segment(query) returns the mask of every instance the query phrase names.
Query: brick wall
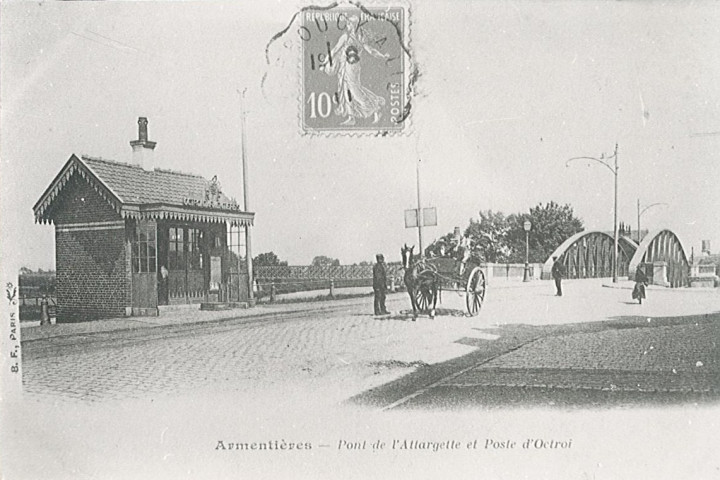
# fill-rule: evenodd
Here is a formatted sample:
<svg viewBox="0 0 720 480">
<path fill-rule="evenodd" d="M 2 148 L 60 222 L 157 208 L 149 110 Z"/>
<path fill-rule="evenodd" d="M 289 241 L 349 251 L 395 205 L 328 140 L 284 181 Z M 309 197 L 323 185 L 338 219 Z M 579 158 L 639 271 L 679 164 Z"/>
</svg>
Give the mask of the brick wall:
<svg viewBox="0 0 720 480">
<path fill-rule="evenodd" d="M 92 222 L 99 222 L 115 220 L 120 220 L 120 216 L 86 181 L 76 173 L 68 182 L 55 201 L 53 210 L 50 214 L 53 218 L 56 225 L 69 223 Z"/>
<path fill-rule="evenodd" d="M 119 221 L 121 217 L 81 177 L 70 181 L 58 200 L 53 215 L 56 226 L 56 272 L 57 322 L 70 322 L 122 316 L 131 303 L 130 263 L 124 228 L 96 229 L 91 225 L 68 231 L 63 230 L 67 224 Z"/>
<path fill-rule="evenodd" d="M 130 285 L 128 281 L 124 230 L 92 230 L 84 231 L 56 232 L 56 268 L 57 282 L 56 287 L 58 307 L 57 316 L 59 322 L 77 321 L 109 317 L 124 316 L 126 307 L 130 305 Z"/>
</svg>

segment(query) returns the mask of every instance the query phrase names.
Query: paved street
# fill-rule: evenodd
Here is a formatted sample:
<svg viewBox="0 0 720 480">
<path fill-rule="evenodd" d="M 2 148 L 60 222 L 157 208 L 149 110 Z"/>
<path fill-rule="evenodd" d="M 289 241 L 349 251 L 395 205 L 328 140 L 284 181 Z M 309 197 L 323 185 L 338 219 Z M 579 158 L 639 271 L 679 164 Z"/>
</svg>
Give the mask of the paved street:
<svg viewBox="0 0 720 480">
<path fill-rule="evenodd" d="M 472 318 L 462 315 L 463 297 L 445 291 L 435 319 L 424 317 L 412 322 L 405 293 L 390 295 L 388 305 L 394 314 L 388 317 L 370 316 L 372 298 L 266 307 L 240 312 L 172 312 L 167 318 L 187 316 L 206 321 L 149 328 L 120 329 L 119 323 L 107 332 L 86 332 L 73 336 L 71 328 L 88 329 L 88 325 L 63 325 L 29 328 L 24 336 L 24 389 L 29 399 L 56 398 L 85 402 L 166 397 L 182 394 L 230 393 L 254 402 L 269 398 L 276 404 L 334 405 L 349 399 L 379 407 L 448 406 L 484 403 L 477 390 L 487 392 L 489 387 L 504 388 L 653 392 L 718 393 L 718 318 L 701 316 L 720 311 L 719 291 L 650 289 L 648 301 L 641 306 L 630 302 L 628 289 L 603 287 L 598 280 L 567 281 L 565 297 L 554 297 L 549 281 L 491 286 L 480 316 Z M 54 328 L 66 330 L 64 335 L 46 338 Z M 696 320 L 681 317 L 688 315 L 700 315 Z M 436 403 L 434 396 L 449 397 Z M 497 405 L 498 398 L 486 400 Z"/>
<path fill-rule="evenodd" d="M 553 464 L 573 478 L 643 478 L 656 458 L 686 452 L 664 478 L 682 478 L 697 465 L 708 465 L 692 478 L 707 478 L 717 442 L 718 354 L 720 291 L 676 291 L 651 289 L 644 305 L 630 304 L 630 289 L 603 287 L 599 281 L 568 281 L 564 298 L 554 297 L 550 282 L 491 285 L 481 315 L 470 319 L 462 314 L 463 298 L 445 292 L 436 318 L 412 321 L 405 294 L 391 294 L 388 306 L 395 313 L 388 317 L 373 317 L 371 297 L 312 303 L 265 306 L 233 312 L 173 312 L 157 318 L 112 319 L 94 323 L 23 328 L 23 370 L 25 394 L 17 405 L 3 404 L 6 424 L 4 450 L 9 478 L 442 478 L 448 465 L 459 478 L 533 478 Z M 370 442 L 398 440 L 478 442 L 478 450 L 428 451 L 371 450 Z M 572 450 L 486 450 L 487 439 L 523 441 L 529 438 L 572 442 Z M 218 442 L 306 442 L 312 451 L 218 451 Z M 354 450 L 340 445 L 364 445 Z M 557 472 L 539 478 L 559 478 Z"/>
</svg>

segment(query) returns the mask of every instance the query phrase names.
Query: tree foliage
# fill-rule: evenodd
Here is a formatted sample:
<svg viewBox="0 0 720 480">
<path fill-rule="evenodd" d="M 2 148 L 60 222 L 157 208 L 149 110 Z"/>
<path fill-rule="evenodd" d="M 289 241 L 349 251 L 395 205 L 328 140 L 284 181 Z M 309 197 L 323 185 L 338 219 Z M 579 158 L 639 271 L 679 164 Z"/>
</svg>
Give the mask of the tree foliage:
<svg viewBox="0 0 720 480">
<path fill-rule="evenodd" d="M 484 262 L 499 263 L 525 263 L 526 234 L 523 223 L 528 219 L 531 223 L 531 229 L 528 234 L 529 258 L 530 263 L 541 263 L 546 261 L 554 250 L 567 238 L 583 230 L 583 222 L 575 216 L 570 205 L 559 205 L 553 201 L 530 208 L 527 213 L 517 213 L 505 216 L 502 212 L 480 211 L 478 220 L 471 219 L 463 234 L 469 239 L 474 256 Z M 449 233 L 434 241 L 426 250 L 426 254 L 439 255 L 442 249 L 448 253 L 457 242 L 456 235 Z"/>
<path fill-rule="evenodd" d="M 253 264 L 257 266 L 285 266 L 289 265 L 287 261 L 281 261 L 275 253 L 271 251 L 271 252 L 262 253 L 257 256 L 253 258 Z"/>
<path fill-rule="evenodd" d="M 337 259 L 335 259 L 325 256 L 321 255 L 313 258 L 312 263 L 313 266 L 339 266 L 341 262 Z"/>
<path fill-rule="evenodd" d="M 501 212 L 493 212 L 491 209 L 486 211 L 480 211 L 478 221 L 471 219 L 469 225 L 465 231 L 465 236 L 469 238 L 471 248 L 483 261 L 495 263 L 502 262 L 506 262 L 511 252 L 506 240 L 509 230 L 509 226 L 506 216 Z"/>
</svg>

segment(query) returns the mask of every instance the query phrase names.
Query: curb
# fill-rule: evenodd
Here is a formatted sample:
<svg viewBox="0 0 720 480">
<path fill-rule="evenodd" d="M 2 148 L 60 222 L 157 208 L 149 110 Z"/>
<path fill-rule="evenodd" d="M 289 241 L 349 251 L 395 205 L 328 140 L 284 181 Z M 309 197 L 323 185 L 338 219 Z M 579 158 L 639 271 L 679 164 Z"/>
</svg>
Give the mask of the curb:
<svg viewBox="0 0 720 480">
<path fill-rule="evenodd" d="M 694 288 L 688 287 L 679 287 L 675 288 L 669 287 L 665 287 L 658 285 L 648 285 L 646 289 L 654 291 L 667 291 L 678 292 L 682 293 L 685 292 L 704 293 L 716 291 L 720 293 L 720 289 L 712 287 L 713 288 L 705 287 L 698 287 Z M 629 290 L 633 290 L 634 285 L 622 285 L 602 284 L 602 288 L 618 289 Z"/>
</svg>

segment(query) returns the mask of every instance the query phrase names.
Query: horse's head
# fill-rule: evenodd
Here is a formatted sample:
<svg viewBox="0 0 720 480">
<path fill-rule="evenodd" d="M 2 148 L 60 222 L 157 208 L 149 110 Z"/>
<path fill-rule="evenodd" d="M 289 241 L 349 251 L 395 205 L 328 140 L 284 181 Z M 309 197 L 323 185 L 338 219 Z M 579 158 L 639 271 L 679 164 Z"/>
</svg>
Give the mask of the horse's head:
<svg viewBox="0 0 720 480">
<path fill-rule="evenodd" d="M 401 249 L 402 268 L 407 269 L 411 268 L 413 261 L 413 254 L 414 246 L 408 247 L 406 243 Z"/>
</svg>

